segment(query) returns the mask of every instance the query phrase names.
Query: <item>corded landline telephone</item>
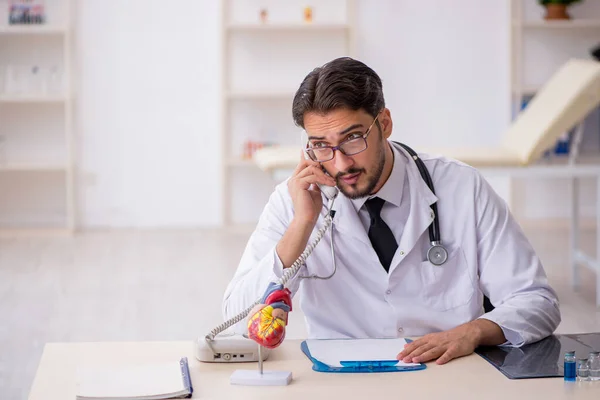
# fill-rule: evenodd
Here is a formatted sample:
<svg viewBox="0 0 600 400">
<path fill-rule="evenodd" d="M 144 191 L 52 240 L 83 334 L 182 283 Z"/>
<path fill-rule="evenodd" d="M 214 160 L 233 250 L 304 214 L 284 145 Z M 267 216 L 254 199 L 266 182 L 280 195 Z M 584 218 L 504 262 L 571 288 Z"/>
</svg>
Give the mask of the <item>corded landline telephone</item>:
<svg viewBox="0 0 600 400">
<path fill-rule="evenodd" d="M 227 329 L 246 318 L 254 307 L 259 303 L 261 299 L 257 299 L 253 304 L 237 315 L 213 329 L 208 335 L 198 338 L 196 342 L 196 358 L 203 362 L 254 362 L 267 359 L 270 353 L 269 349 L 265 348 L 260 351 L 257 343 L 245 336 L 231 333 L 221 334 Z M 332 207 L 339 190 L 335 187 L 317 184 L 319 188 L 328 201 L 327 212 L 323 225 L 317 232 L 315 240 L 307 245 L 305 250 L 290 268 L 285 269 L 283 274 L 277 283 L 284 286 L 299 270 L 332 223 L 334 213 Z M 304 151 L 304 157 L 309 157 Z"/>
</svg>

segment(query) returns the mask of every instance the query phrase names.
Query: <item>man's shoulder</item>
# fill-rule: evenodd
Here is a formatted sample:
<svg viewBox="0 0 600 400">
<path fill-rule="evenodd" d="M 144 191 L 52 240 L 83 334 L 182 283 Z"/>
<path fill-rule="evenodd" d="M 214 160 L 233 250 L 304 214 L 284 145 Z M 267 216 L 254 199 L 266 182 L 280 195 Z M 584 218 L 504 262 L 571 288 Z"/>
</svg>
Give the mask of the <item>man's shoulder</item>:
<svg viewBox="0 0 600 400">
<path fill-rule="evenodd" d="M 497 196 L 485 177 L 480 170 L 459 160 L 447 156 L 430 153 L 419 153 L 419 156 L 423 161 L 429 171 L 435 186 L 440 189 L 445 188 L 453 192 L 475 193 L 476 197 L 481 201 L 486 202 L 492 197 Z"/>
<path fill-rule="evenodd" d="M 286 200 L 291 200 L 289 193 L 288 186 L 288 182 L 290 178 L 290 176 L 282 181 L 276 184 L 274 188 L 272 193 L 271 198 L 276 197 L 279 199 Z"/>
<path fill-rule="evenodd" d="M 478 170 L 472 166 L 461 161 L 441 154 L 429 153 L 423 152 L 425 153 L 417 153 L 430 172 L 433 171 L 432 175 L 437 174 L 444 174 L 449 173 L 456 177 L 461 177 L 465 178 L 469 177 L 478 178 L 480 174 Z"/>
</svg>

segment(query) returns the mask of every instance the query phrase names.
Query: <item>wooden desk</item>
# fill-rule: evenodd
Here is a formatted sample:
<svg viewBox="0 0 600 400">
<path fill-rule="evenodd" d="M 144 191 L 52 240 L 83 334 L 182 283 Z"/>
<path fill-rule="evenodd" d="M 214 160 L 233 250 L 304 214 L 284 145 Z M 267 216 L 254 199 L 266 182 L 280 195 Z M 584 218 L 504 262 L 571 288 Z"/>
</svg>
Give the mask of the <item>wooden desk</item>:
<svg viewBox="0 0 600 400">
<path fill-rule="evenodd" d="M 421 371 L 365 374 L 336 374 L 313 372 L 312 365 L 300 350 L 300 341 L 288 340 L 272 354 L 264 366 L 265 370 L 292 370 L 293 380 L 289 386 L 279 387 L 250 387 L 229 385 L 230 374 L 236 369 L 255 369 L 257 364 L 217 364 L 201 363 L 195 359 L 192 341 L 185 342 L 79 343 L 52 343 L 46 345 L 29 396 L 29 400 L 56 400 L 75 399 L 76 393 L 75 369 L 77 365 L 113 365 L 176 360 L 185 355 L 189 360 L 195 399 L 226 399 L 263 400 L 267 398 L 292 400 L 297 399 L 362 399 L 367 398 L 466 399 L 560 399 L 571 398 L 600 400 L 600 382 L 565 382 L 560 378 L 523 380 L 510 380 L 477 355 L 473 355 L 455 360 L 444 366 L 429 363 L 427 369 Z"/>
</svg>

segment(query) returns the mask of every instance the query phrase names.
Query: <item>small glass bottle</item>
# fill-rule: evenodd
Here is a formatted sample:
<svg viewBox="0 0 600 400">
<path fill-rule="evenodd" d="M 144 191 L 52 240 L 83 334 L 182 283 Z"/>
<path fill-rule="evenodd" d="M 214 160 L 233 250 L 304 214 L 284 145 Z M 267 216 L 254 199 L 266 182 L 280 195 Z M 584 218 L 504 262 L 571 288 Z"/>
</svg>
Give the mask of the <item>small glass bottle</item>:
<svg viewBox="0 0 600 400">
<path fill-rule="evenodd" d="M 589 379 L 589 366 L 588 359 L 578 359 L 577 362 L 577 380 L 580 381 L 588 381 Z"/>
<path fill-rule="evenodd" d="M 576 364 L 575 351 L 565 352 L 564 361 L 564 381 L 576 381 Z"/>
<path fill-rule="evenodd" d="M 600 352 L 594 351 L 595 352 L 590 352 L 589 357 L 588 363 L 589 369 L 589 376 L 590 380 L 595 381 L 600 381 Z"/>
</svg>

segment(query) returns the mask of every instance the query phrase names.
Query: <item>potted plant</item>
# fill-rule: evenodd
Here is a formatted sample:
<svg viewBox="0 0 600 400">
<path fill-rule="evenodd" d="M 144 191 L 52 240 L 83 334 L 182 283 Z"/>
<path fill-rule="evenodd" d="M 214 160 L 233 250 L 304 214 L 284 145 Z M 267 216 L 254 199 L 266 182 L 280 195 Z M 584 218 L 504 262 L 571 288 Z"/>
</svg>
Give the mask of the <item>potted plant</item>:
<svg viewBox="0 0 600 400">
<path fill-rule="evenodd" d="M 538 0 L 540 4 L 546 8 L 546 14 L 544 18 L 547 20 L 559 20 L 570 19 L 567 9 L 571 4 L 580 2 L 583 0 Z"/>
</svg>

